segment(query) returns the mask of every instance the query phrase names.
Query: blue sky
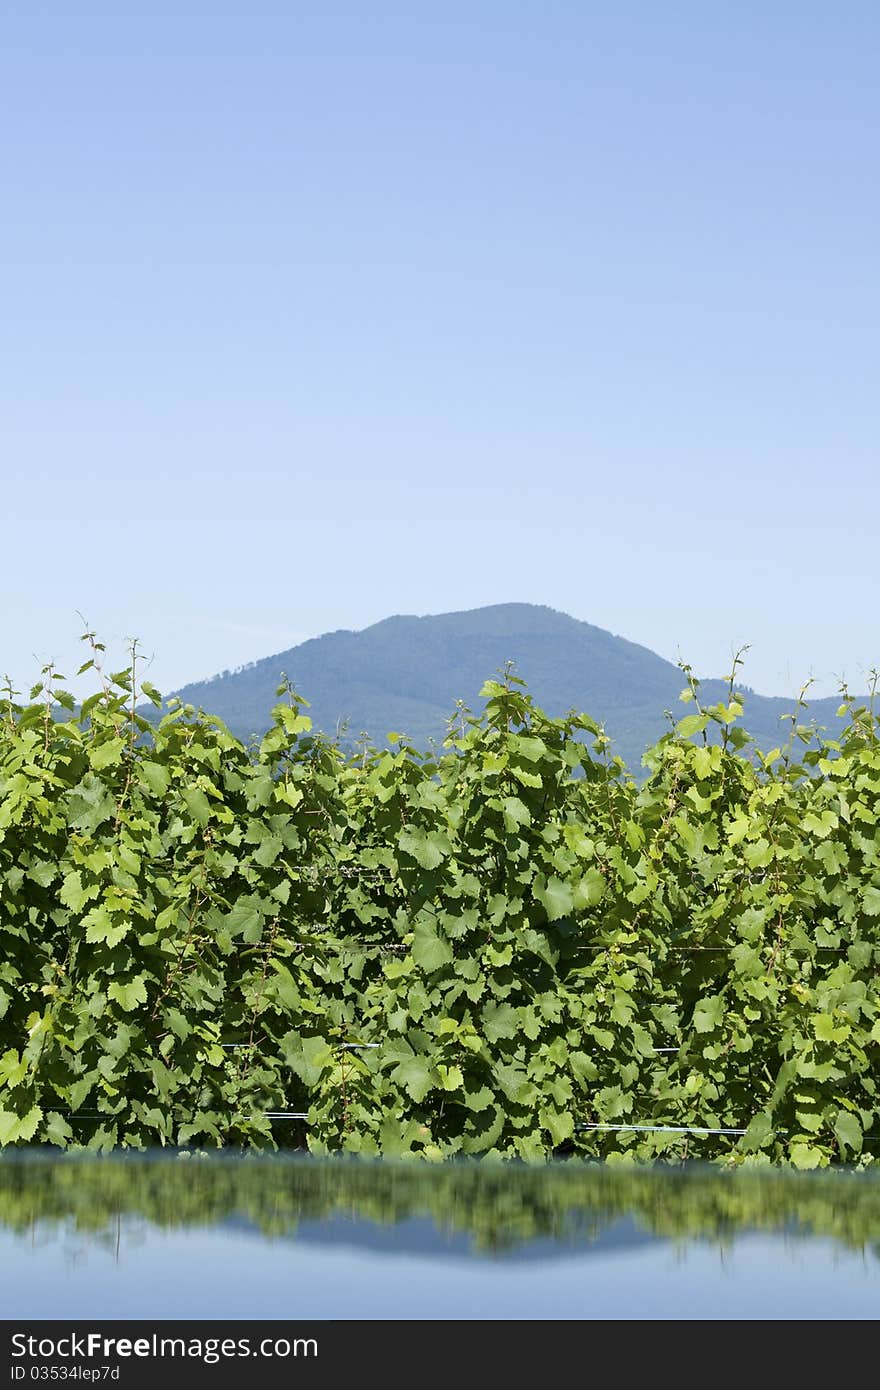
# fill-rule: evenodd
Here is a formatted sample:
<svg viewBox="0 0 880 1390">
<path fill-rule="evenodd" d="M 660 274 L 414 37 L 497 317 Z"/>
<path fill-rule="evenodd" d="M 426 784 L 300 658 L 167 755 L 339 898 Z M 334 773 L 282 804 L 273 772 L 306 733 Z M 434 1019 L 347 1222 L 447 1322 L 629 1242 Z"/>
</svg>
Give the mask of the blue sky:
<svg viewBox="0 0 880 1390">
<path fill-rule="evenodd" d="M 752 643 L 744 678 L 763 693 L 789 693 L 812 673 L 822 694 L 880 662 L 877 541 L 880 186 L 880 10 L 872 3 L 553 3 L 249 3 L 35 3 L 7 12 L 0 49 L 0 450 L 5 521 L 0 570 L 5 598 L 0 667 L 29 682 L 40 660 L 79 661 L 79 608 L 118 653 L 135 633 L 153 659 L 150 676 L 163 689 L 277 651 L 325 630 L 364 626 L 395 612 L 439 612 L 513 600 L 547 603 L 716 675 L 726 670 L 733 644 Z"/>
</svg>

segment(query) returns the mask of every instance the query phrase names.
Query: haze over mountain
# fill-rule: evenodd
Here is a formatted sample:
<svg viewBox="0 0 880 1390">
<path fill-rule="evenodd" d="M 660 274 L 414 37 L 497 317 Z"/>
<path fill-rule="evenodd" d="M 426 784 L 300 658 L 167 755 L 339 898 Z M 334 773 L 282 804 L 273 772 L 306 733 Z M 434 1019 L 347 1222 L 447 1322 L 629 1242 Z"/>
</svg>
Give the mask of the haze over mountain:
<svg viewBox="0 0 880 1390">
<path fill-rule="evenodd" d="M 686 681 L 677 666 L 640 645 L 546 606 L 513 603 L 429 616 L 394 615 L 361 631 L 336 630 L 236 670 L 185 686 L 174 693 L 184 700 L 219 716 L 242 739 L 265 731 L 282 672 L 309 701 L 314 727 L 331 734 L 347 724 L 346 742 L 365 732 L 381 746 L 389 730 L 404 733 L 421 746 L 432 736 L 441 742 L 458 698 L 478 712 L 483 705 L 478 693 L 484 681 L 511 660 L 538 704 L 555 716 L 574 708 L 604 723 L 618 751 L 635 772 L 639 769 L 643 751 L 669 727 L 663 711 L 672 710 L 677 718 L 686 712 L 678 697 Z M 793 709 L 793 699 L 757 695 L 741 685 L 746 692 L 744 725 L 765 748 L 785 741 L 789 726 L 779 718 Z M 809 717 L 831 729 L 839 727 L 837 697 L 810 702 Z M 726 687 L 721 679 L 704 680 L 700 696 L 710 703 L 721 699 Z"/>
</svg>

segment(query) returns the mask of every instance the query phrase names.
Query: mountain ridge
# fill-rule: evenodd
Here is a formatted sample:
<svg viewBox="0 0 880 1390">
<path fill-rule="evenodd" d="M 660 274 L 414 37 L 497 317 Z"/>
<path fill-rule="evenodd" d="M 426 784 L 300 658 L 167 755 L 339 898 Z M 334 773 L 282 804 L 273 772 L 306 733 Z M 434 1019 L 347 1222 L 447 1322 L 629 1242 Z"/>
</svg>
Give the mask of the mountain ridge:
<svg viewBox="0 0 880 1390">
<path fill-rule="evenodd" d="M 511 661 L 538 704 L 555 716 L 575 708 L 604 723 L 616 749 L 635 772 L 645 751 L 669 726 L 664 710 L 676 710 L 685 679 L 678 667 L 648 648 L 546 605 L 511 603 L 430 615 L 394 614 L 362 629 L 337 629 L 243 666 L 179 688 L 172 694 L 219 717 L 243 740 L 266 730 L 280 677 L 285 674 L 309 703 L 314 727 L 352 742 L 363 733 L 380 745 L 392 731 L 407 735 L 423 747 L 433 738 L 441 742 L 459 699 L 477 712 L 481 684 Z M 794 699 L 760 695 L 738 682 L 746 701 L 743 724 L 765 748 L 785 741 L 787 730 L 778 720 L 794 708 Z M 807 718 L 836 729 L 838 697 L 810 701 Z M 725 680 L 709 677 L 700 686 L 708 704 L 721 699 L 727 688 Z"/>
</svg>

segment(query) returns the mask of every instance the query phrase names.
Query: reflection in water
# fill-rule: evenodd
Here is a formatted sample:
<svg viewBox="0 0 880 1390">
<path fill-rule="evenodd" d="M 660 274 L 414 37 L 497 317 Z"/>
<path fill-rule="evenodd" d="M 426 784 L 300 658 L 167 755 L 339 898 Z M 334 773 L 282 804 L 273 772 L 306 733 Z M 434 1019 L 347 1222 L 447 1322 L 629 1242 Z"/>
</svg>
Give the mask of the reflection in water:
<svg viewBox="0 0 880 1390">
<path fill-rule="evenodd" d="M 0 1303 L 7 1318 L 316 1318 L 371 1319 L 720 1318 L 876 1318 L 880 1312 L 880 1178 L 870 1173 L 803 1174 L 700 1168 L 617 1168 L 574 1161 L 537 1168 L 481 1162 L 437 1165 L 254 1156 L 55 1156 L 42 1152 L 0 1158 Z"/>
<path fill-rule="evenodd" d="M 807 1233 L 880 1255 L 880 1177 L 867 1173 L 800 1174 L 762 1170 L 624 1168 L 574 1161 L 541 1167 L 486 1163 L 430 1165 L 351 1160 L 242 1156 L 50 1156 L 18 1152 L 0 1158 L 0 1229 L 29 1234 L 34 1242 L 60 1237 L 70 1242 L 92 1241 L 118 1254 L 123 1228 L 130 1239 L 145 1225 L 167 1230 L 212 1227 L 311 1241 L 361 1243 L 373 1249 L 414 1253 L 418 1249 L 498 1256 L 532 1248 L 543 1252 L 656 1237 L 699 1238 L 723 1245 L 742 1231 Z"/>
</svg>

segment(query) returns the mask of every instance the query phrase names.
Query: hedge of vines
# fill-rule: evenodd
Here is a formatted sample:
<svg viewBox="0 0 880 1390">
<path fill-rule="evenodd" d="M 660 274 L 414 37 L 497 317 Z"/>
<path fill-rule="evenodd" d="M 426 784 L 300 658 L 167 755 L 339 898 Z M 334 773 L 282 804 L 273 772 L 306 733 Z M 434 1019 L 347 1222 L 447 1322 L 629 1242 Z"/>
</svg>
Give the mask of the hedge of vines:
<svg viewBox="0 0 880 1390">
<path fill-rule="evenodd" d="M 101 687 L 77 709 L 50 665 L 24 704 L 9 687 L 0 710 L 0 1142 L 107 1148 L 258 1146 L 439 1158 L 463 1154 L 539 1159 L 554 1154 L 782 1159 L 803 1168 L 870 1162 L 879 1151 L 880 967 L 880 743 L 873 701 L 859 704 L 843 691 L 844 731 L 833 741 L 807 725 L 801 697 L 777 748 L 761 753 L 740 726 L 744 703 L 731 674 L 726 702 L 706 708 L 689 667 L 683 698 L 693 706 L 646 755 L 647 778 L 636 783 L 588 716 L 547 717 L 509 670 L 486 684 L 478 717 L 459 704 L 443 746 L 420 751 L 394 734 L 386 751 L 363 743 L 353 750 L 311 731 L 304 702 L 285 681 L 266 736 L 245 745 L 209 714 L 163 700 L 138 674 L 135 646 L 129 670 L 105 675 L 95 634 L 86 633 Z M 140 697 L 157 706 L 153 721 L 140 714 Z"/>
</svg>

